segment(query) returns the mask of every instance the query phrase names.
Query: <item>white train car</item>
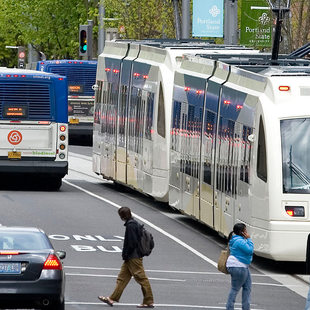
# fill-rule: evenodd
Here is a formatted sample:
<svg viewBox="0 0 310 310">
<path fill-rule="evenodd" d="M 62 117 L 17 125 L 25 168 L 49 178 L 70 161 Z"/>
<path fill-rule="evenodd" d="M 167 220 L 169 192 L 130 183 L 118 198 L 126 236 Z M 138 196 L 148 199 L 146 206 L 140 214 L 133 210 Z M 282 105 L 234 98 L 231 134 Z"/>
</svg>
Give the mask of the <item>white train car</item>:
<svg viewBox="0 0 310 310">
<path fill-rule="evenodd" d="M 307 104 L 310 98 L 310 62 L 279 59 L 280 65 L 274 67 L 268 63 L 268 55 L 262 55 L 255 51 L 237 47 L 191 46 L 184 44 L 169 44 L 153 41 L 149 42 L 108 42 L 98 61 L 96 86 L 93 150 L 93 170 L 98 174 L 147 194 L 161 201 L 167 201 L 172 206 L 206 224 L 224 236 L 228 235 L 236 221 L 247 223 L 253 239 L 257 255 L 281 261 L 306 261 L 307 238 L 310 230 L 309 214 L 310 170 L 307 157 L 310 114 Z"/>
<path fill-rule="evenodd" d="M 97 70 L 93 141 L 93 171 L 106 178 L 131 187 L 152 196 L 156 199 L 162 201 L 168 201 L 169 184 L 169 170 L 170 129 L 174 73 L 184 53 L 233 54 L 253 54 L 258 52 L 243 47 L 225 46 L 218 46 L 207 43 L 195 43 L 187 42 L 183 43 L 159 41 L 107 42 L 103 53 L 99 56 Z"/>
<path fill-rule="evenodd" d="M 171 165 L 169 203 L 213 228 L 221 234 L 227 236 L 236 222 L 246 223 L 252 235 L 257 255 L 281 261 L 306 261 L 307 240 L 310 230 L 309 214 L 310 194 L 310 167 L 307 155 L 310 144 L 309 139 L 310 111 L 308 106 L 310 98 L 310 62 L 304 61 L 300 67 L 292 60 L 281 60 L 278 66 L 263 65 L 249 66 L 249 59 L 226 59 L 226 63 L 217 61 L 214 69 L 214 61 L 200 57 L 186 56 L 183 60 L 180 68 L 176 70 L 174 85 L 170 157 Z M 238 67 L 229 65 L 229 61 L 239 63 Z"/>
</svg>

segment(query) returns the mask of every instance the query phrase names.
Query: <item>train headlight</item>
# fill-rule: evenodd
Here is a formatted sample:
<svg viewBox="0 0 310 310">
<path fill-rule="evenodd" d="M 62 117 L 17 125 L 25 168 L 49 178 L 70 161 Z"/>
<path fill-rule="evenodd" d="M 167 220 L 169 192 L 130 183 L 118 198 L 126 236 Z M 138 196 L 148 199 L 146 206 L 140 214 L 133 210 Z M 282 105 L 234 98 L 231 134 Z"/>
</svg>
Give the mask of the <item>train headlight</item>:
<svg viewBox="0 0 310 310">
<path fill-rule="evenodd" d="M 305 211 L 303 206 L 285 206 L 286 213 L 290 216 L 293 217 L 304 217 L 305 215 Z"/>
</svg>

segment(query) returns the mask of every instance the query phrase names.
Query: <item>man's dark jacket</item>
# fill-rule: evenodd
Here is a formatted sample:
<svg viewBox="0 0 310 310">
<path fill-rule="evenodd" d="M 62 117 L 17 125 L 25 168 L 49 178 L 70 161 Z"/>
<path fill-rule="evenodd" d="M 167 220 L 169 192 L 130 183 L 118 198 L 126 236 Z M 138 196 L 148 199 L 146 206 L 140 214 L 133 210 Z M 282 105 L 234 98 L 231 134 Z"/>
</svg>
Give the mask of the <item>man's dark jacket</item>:
<svg viewBox="0 0 310 310">
<path fill-rule="evenodd" d="M 139 252 L 138 248 L 138 244 L 140 240 L 140 230 L 139 223 L 135 220 L 132 218 L 128 220 L 127 220 L 125 224 L 124 225 L 126 228 L 124 242 L 123 248 L 122 255 L 123 260 L 127 261 L 134 258 L 140 258 L 142 257 Z"/>
</svg>

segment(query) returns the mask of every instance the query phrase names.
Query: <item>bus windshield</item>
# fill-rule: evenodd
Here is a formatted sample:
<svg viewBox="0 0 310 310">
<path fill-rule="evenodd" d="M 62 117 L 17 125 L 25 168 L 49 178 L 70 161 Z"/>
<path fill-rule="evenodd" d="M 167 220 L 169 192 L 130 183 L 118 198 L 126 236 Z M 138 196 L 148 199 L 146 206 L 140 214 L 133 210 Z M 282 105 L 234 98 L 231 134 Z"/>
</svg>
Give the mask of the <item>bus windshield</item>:
<svg viewBox="0 0 310 310">
<path fill-rule="evenodd" d="M 310 193 L 310 156 L 308 156 L 310 149 L 310 142 L 309 138 L 310 134 L 310 118 L 302 118 L 300 119 L 294 119 L 282 120 L 280 124 L 281 130 L 282 156 L 283 186 L 283 193 Z"/>
</svg>

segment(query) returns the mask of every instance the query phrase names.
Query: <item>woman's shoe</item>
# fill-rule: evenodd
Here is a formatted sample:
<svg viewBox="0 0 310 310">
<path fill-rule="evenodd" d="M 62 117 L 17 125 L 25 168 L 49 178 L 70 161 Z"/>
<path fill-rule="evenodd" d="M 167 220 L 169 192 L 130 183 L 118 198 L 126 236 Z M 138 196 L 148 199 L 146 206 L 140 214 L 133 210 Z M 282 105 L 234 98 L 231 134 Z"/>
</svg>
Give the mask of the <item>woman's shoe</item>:
<svg viewBox="0 0 310 310">
<path fill-rule="evenodd" d="M 140 304 L 142 305 L 138 305 L 137 308 L 154 308 L 154 305 L 152 304 L 149 305 L 145 304 Z"/>
</svg>

